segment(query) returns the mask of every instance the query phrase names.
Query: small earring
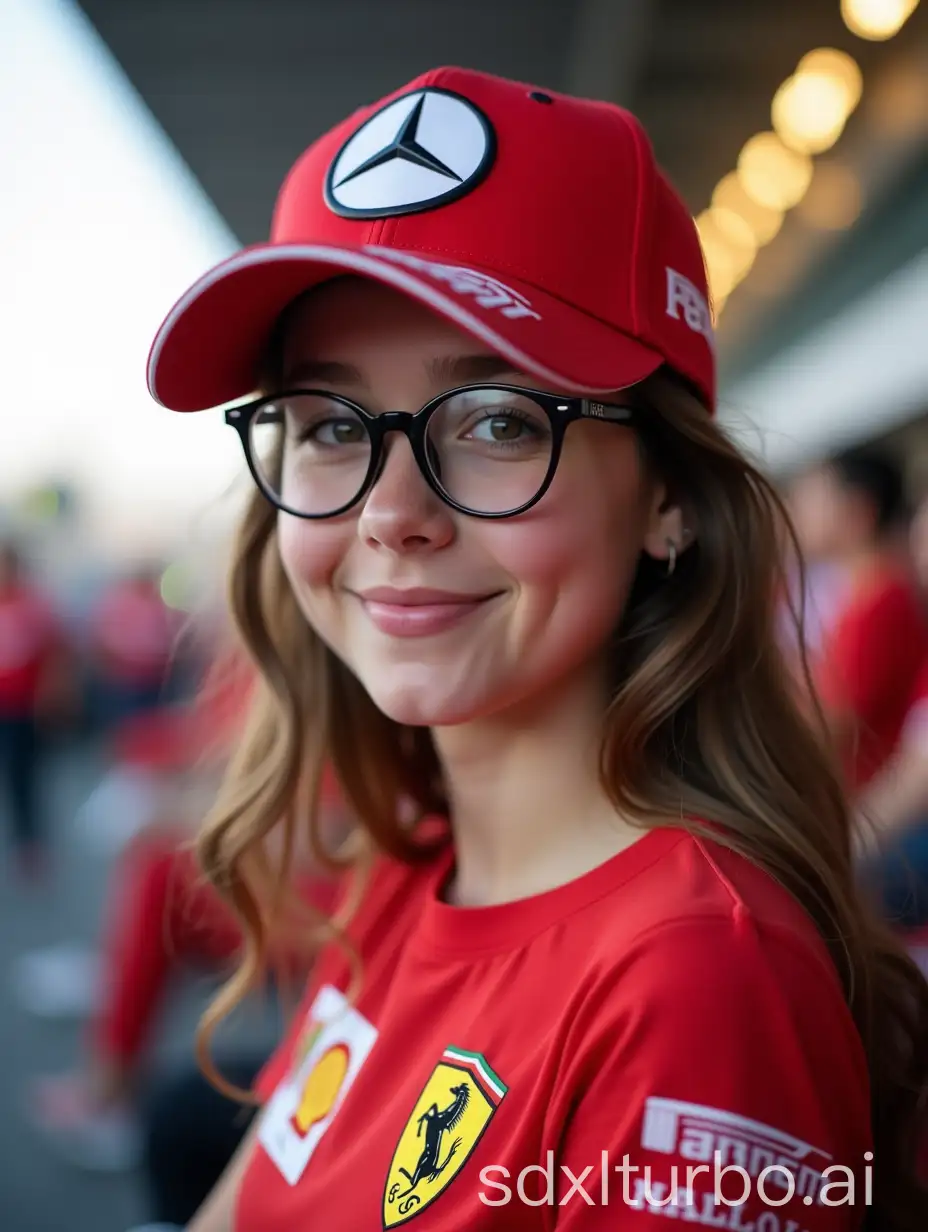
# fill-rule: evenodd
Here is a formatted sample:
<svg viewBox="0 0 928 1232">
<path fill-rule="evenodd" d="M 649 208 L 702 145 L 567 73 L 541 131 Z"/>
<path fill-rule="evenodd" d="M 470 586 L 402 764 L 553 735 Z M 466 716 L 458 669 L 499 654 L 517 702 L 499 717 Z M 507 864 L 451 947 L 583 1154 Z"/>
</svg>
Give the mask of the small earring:
<svg viewBox="0 0 928 1232">
<path fill-rule="evenodd" d="M 675 543 L 672 539 L 668 538 L 666 543 L 668 554 L 668 560 L 666 572 L 666 577 L 669 578 L 673 575 L 675 570 L 677 557 L 677 548 Z"/>
</svg>

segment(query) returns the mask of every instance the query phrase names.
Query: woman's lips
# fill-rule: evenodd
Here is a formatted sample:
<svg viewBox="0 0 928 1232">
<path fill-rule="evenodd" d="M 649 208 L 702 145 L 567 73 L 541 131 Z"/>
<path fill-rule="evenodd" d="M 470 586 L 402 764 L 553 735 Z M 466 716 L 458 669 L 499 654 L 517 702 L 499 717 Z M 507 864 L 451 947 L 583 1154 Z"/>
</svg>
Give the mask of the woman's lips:
<svg viewBox="0 0 928 1232">
<path fill-rule="evenodd" d="M 497 595 L 471 596 L 439 591 L 419 589 L 409 590 L 379 589 L 356 593 L 368 617 L 378 630 L 389 636 L 400 637 L 420 637 L 434 635 L 448 630 L 466 619 Z"/>
</svg>

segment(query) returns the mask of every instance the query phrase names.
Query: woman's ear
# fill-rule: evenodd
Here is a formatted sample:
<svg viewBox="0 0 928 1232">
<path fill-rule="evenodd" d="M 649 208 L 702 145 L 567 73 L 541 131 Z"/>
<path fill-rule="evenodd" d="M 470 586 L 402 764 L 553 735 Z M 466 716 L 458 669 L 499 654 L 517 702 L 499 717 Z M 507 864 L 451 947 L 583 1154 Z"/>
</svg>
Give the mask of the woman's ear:
<svg viewBox="0 0 928 1232">
<path fill-rule="evenodd" d="M 648 520 L 642 549 L 654 559 L 665 561 L 675 560 L 695 541 L 695 534 L 692 528 L 692 519 L 687 516 L 682 505 L 677 503 L 663 483 L 656 488 Z"/>
</svg>

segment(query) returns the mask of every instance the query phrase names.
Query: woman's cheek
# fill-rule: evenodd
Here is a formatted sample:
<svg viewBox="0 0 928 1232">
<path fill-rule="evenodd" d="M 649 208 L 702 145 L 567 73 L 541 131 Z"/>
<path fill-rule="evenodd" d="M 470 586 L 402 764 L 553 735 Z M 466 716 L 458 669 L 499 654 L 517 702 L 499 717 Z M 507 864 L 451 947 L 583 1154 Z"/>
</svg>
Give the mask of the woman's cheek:
<svg viewBox="0 0 928 1232">
<path fill-rule="evenodd" d="M 485 522 L 478 527 L 484 552 L 492 557 L 500 568 L 522 586 L 562 584 L 589 568 L 601 573 L 604 549 L 609 541 L 606 519 L 599 510 L 590 510 L 586 502 L 556 499 L 540 505 L 521 517 L 511 521 Z"/>
<path fill-rule="evenodd" d="M 331 582 L 355 537 L 351 529 L 342 524 L 333 522 L 320 523 L 281 514 L 278 523 L 278 541 L 282 564 L 295 588 L 323 586 Z"/>
</svg>

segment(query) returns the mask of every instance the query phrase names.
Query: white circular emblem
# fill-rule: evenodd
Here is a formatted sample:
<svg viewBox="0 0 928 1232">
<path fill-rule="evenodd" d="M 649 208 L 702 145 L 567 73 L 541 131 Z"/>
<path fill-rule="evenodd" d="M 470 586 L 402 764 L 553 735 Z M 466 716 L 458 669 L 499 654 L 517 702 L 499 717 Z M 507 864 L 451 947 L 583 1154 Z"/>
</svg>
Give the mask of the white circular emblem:
<svg viewBox="0 0 928 1232">
<path fill-rule="evenodd" d="M 351 136 L 333 160 L 326 179 L 325 200 L 334 213 L 351 218 L 376 218 L 419 212 L 448 203 L 470 192 L 487 175 L 495 155 L 495 135 L 487 118 L 473 103 L 457 93 L 429 86 L 394 100 L 372 116 Z"/>
</svg>

